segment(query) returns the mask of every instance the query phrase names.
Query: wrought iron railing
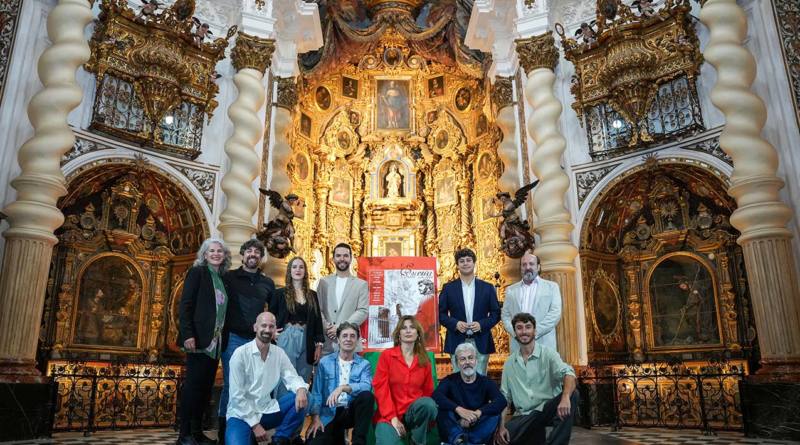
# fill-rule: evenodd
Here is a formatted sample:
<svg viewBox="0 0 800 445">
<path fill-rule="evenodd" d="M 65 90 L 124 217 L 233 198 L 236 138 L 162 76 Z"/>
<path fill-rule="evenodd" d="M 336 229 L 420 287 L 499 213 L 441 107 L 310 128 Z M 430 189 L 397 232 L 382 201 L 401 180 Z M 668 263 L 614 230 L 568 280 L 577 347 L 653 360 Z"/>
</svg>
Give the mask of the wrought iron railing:
<svg viewBox="0 0 800 445">
<path fill-rule="evenodd" d="M 154 427 L 168 427 L 176 425 L 178 396 L 182 381 L 180 367 L 157 364 L 137 363 L 112 364 L 104 363 L 70 363 L 51 363 L 49 374 L 56 386 L 54 408 L 53 431 L 82 431 L 87 434 L 97 430 Z"/>
<path fill-rule="evenodd" d="M 663 363 L 636 364 L 598 368 L 587 368 L 578 376 L 581 402 L 579 423 L 585 426 L 612 426 L 616 429 L 625 426 L 675 428 L 697 428 L 709 433 L 715 430 L 743 430 L 743 422 L 739 383 L 745 376 L 744 364 L 719 361 L 700 364 Z"/>
</svg>

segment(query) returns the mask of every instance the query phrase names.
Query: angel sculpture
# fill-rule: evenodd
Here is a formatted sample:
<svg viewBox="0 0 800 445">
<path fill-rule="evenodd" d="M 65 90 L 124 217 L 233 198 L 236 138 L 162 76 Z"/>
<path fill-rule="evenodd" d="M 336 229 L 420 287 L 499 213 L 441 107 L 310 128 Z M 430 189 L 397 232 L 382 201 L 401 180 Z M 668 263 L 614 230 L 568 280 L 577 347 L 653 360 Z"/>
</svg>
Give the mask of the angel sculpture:
<svg viewBox="0 0 800 445">
<path fill-rule="evenodd" d="M 597 34 L 593 27 L 595 24 L 594 20 L 590 23 L 585 22 L 581 23 L 580 27 L 575 33 L 576 38 L 580 38 L 584 44 L 590 44 L 596 42 L 597 38 Z"/>
<path fill-rule="evenodd" d="M 635 0 L 631 5 L 637 8 L 639 12 L 640 16 L 648 18 L 653 17 L 656 13 L 656 6 L 652 0 Z"/>
<path fill-rule="evenodd" d="M 138 14 L 135 18 L 136 19 L 144 18 L 146 22 L 147 21 L 153 18 L 156 12 L 159 8 L 161 6 L 158 0 L 141 0 L 143 4 Z"/>
<path fill-rule="evenodd" d="M 208 23 L 203 23 L 196 17 L 191 17 L 194 25 L 193 39 L 196 46 L 201 46 L 207 37 L 209 38 L 213 37 L 213 34 Z"/>
<path fill-rule="evenodd" d="M 511 258 L 519 258 L 523 256 L 526 250 L 531 249 L 534 244 L 534 238 L 530 231 L 530 226 L 528 222 L 521 220 L 516 211 L 517 208 L 525 203 L 529 192 L 540 182 L 538 180 L 522 187 L 515 192 L 513 201 L 509 192 L 499 192 L 492 200 L 493 204 L 503 210 L 499 213 L 490 215 L 494 217 L 502 216 L 503 220 L 500 225 L 499 234 L 501 241 L 501 248 L 506 255 Z"/>
<path fill-rule="evenodd" d="M 278 192 L 261 188 L 260 192 L 268 197 L 271 206 L 278 210 L 278 214 L 268 223 L 264 225 L 264 229 L 257 233 L 256 237 L 264 243 L 270 255 L 277 258 L 285 258 L 291 252 L 295 252 L 293 245 L 295 231 L 292 221 L 295 215 L 295 208 L 301 209 L 306 204 L 296 195 L 291 193 L 283 197 Z"/>
</svg>

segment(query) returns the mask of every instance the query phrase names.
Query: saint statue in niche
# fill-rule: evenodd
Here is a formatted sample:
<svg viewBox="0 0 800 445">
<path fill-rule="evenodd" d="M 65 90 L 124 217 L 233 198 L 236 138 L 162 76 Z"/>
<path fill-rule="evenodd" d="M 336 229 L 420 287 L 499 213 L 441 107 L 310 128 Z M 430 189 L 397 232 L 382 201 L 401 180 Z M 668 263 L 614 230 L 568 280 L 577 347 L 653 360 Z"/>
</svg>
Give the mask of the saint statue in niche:
<svg viewBox="0 0 800 445">
<path fill-rule="evenodd" d="M 403 196 L 403 187 L 402 189 L 403 176 L 399 173 L 397 165 L 393 163 L 390 167 L 389 171 L 385 177 L 385 197 L 390 198 L 397 198 Z"/>
<path fill-rule="evenodd" d="M 409 107 L 408 94 L 409 88 L 408 81 L 390 80 L 378 80 L 378 106 L 377 110 L 378 126 L 379 129 L 405 129 L 409 128 Z"/>
</svg>

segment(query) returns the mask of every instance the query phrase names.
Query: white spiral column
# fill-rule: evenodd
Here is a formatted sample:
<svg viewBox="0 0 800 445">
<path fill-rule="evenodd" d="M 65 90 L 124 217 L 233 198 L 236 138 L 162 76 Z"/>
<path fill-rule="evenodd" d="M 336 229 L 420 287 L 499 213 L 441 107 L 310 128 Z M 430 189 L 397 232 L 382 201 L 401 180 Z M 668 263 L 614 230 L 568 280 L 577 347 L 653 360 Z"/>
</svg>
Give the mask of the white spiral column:
<svg viewBox="0 0 800 445">
<path fill-rule="evenodd" d="M 253 220 L 258 208 L 258 198 L 252 184 L 259 172 L 259 158 L 255 150 L 256 145 L 263 135 L 264 125 L 258 114 L 266 99 L 265 89 L 262 83 L 264 72 L 268 68 L 274 47 L 273 41 L 256 37 L 240 32 L 231 55 L 233 66 L 237 71 L 233 79 L 239 94 L 227 112 L 234 126 L 233 135 L 225 142 L 225 152 L 229 160 L 229 169 L 222 178 L 221 187 L 226 196 L 226 206 L 220 216 L 219 230 L 233 255 L 233 267 L 238 267 L 241 259 L 239 252 L 240 246 L 252 237 L 256 230 Z"/>
<path fill-rule="evenodd" d="M 764 102 L 750 90 L 757 72 L 754 57 L 743 45 L 747 32 L 746 14 L 735 0 L 708 0 L 701 8 L 700 19 L 710 30 L 710 38 L 703 55 L 717 69 L 718 79 L 711 93 L 712 102 L 725 114 L 726 124 L 720 138 L 720 147 L 732 158 L 734 166 L 729 194 L 736 199 L 738 208 L 731 216 L 731 224 L 742 233 L 737 242 L 742 246 L 763 367 L 759 372 L 773 379 L 800 380 L 800 292 L 791 245 L 791 232 L 785 227 L 791 218 L 791 209 L 779 198 L 779 191 L 784 185 L 784 181 L 777 177 L 778 155 L 773 146 L 760 135 L 767 117 Z"/>
<path fill-rule="evenodd" d="M 534 251 L 541 261 L 542 276 L 559 284 L 562 296 L 562 316 L 557 328 L 557 348 L 566 362 L 576 364 L 580 362 L 576 284 L 576 273 L 574 262 L 578 252 L 570 237 L 573 227 L 569 212 L 565 206 L 565 196 L 569 186 L 569 178 L 562 168 L 562 157 L 567 144 L 559 129 L 558 121 L 563 107 L 553 92 L 555 80 L 554 70 L 559 57 L 552 34 L 547 33 L 539 36 L 517 40 L 517 49 L 522 67 L 528 75 L 525 90 L 525 96 L 533 111 L 526 125 L 536 144 L 531 160 L 533 171 L 540 182 L 534 192 L 533 205 L 536 216 L 535 232 L 541 237 Z"/>
<path fill-rule="evenodd" d="M 60 0 L 47 19 L 48 38 L 53 44 L 43 52 L 38 61 L 38 75 L 44 87 L 32 99 L 27 109 L 35 134 L 19 148 L 18 159 L 22 173 L 10 183 L 17 191 L 17 199 L 5 209 L 10 226 L 4 233 L 6 244 L 0 276 L 0 339 L 0 381 L 7 382 L 37 381 L 40 375 L 34 367 L 41 318 L 53 246 L 58 242 L 54 232 L 63 222 L 63 215 L 56 205 L 58 198 L 66 194 L 65 180 L 60 167 L 61 158 L 74 144 L 75 139 L 67 121 L 68 113 L 80 104 L 83 93 L 76 81 L 76 70 L 90 58 L 90 49 L 83 31 L 93 16 L 87 0 Z"/>
</svg>

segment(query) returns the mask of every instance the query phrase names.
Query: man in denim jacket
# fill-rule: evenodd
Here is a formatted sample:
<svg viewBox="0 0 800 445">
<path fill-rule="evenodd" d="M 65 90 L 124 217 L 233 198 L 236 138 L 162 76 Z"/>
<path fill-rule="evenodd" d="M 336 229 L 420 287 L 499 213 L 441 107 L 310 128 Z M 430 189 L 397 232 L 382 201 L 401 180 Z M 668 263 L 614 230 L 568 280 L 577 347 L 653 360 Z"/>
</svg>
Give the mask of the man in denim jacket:
<svg viewBox="0 0 800 445">
<path fill-rule="evenodd" d="M 358 326 L 349 322 L 343 322 L 338 326 L 336 334 L 340 351 L 325 356 L 320 360 L 314 378 L 315 382 L 312 388 L 309 413 L 313 416 L 306 436 L 309 445 L 345 445 L 344 431 L 349 428 L 353 428 L 351 445 L 365 445 L 374 409 L 374 397 L 371 391 L 372 378 L 370 363 L 355 353 L 360 335 Z"/>
</svg>

